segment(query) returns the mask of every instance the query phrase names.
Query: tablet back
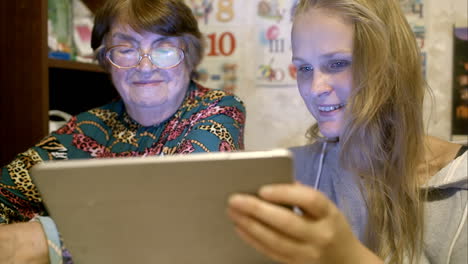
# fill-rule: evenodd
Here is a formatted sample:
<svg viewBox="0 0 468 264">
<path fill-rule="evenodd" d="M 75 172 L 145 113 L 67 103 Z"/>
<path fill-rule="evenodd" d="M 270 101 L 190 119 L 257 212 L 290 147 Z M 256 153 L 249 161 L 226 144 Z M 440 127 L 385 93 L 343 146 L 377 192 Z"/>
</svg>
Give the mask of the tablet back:
<svg viewBox="0 0 468 264">
<path fill-rule="evenodd" d="M 267 151 L 196 154 L 159 157 L 102 159 L 47 162 L 36 166 L 32 169 L 31 174 L 44 200 L 46 207 L 57 226 L 76 263 L 98 263 L 102 264 L 135 263 L 208 264 L 272 263 L 248 246 L 236 235 L 232 224 L 226 214 L 227 197 L 233 192 L 243 192 L 254 193 L 263 184 L 292 182 L 293 176 L 292 155 L 285 149 Z"/>
</svg>

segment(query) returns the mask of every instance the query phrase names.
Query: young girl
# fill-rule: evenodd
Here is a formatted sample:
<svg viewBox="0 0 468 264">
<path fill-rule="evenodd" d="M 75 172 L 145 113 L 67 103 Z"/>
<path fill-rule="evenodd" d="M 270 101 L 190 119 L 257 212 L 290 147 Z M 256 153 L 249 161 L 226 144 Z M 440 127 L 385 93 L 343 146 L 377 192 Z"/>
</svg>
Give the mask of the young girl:
<svg viewBox="0 0 468 264">
<path fill-rule="evenodd" d="M 448 263 L 467 263 L 467 156 L 465 147 L 424 135 L 422 109 L 426 85 L 422 75 L 421 60 L 414 36 L 396 0 L 301 0 L 296 9 L 292 32 L 293 62 L 297 68 L 297 80 L 300 94 L 317 123 L 310 131 L 312 135 L 323 134 L 311 145 L 294 148 L 297 184 L 266 186 L 259 190 L 259 198 L 237 194 L 230 198 L 228 212 L 242 238 L 258 250 L 275 260 L 286 263 Z M 297 206 L 293 212 L 275 203 Z"/>
</svg>

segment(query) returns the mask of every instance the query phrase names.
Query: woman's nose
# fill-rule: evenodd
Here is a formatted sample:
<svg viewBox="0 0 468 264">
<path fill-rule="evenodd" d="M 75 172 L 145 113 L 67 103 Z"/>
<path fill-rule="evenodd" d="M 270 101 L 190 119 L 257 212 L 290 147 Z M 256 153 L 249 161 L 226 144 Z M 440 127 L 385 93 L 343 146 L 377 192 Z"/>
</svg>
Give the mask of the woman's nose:
<svg viewBox="0 0 468 264">
<path fill-rule="evenodd" d="M 147 54 L 143 54 L 145 55 L 142 55 L 142 59 L 141 59 L 139 64 L 137 68 L 141 71 L 150 71 L 154 69 L 155 67 L 152 62 L 150 58 Z"/>
</svg>

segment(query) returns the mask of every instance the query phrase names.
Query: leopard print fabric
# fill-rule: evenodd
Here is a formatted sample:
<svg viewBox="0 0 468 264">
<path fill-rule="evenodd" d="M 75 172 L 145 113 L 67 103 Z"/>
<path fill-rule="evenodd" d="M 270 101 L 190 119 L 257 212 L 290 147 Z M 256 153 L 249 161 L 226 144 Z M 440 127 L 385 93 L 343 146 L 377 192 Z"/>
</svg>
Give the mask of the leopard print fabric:
<svg viewBox="0 0 468 264">
<path fill-rule="evenodd" d="M 0 203 L 0 222 L 17 222 L 31 219 L 37 213 L 43 213 L 43 209 L 42 200 L 37 189 L 32 180 L 29 174 L 31 167 L 43 161 L 43 159 L 34 147 L 18 155 L 16 159 L 2 169 L 2 180 L 6 173 L 10 181 L 4 181 L 0 182 L 0 196 L 1 200 L 6 199 L 7 203 Z M 35 146 L 43 151 L 47 159 L 56 159 L 54 160 L 66 159 L 66 149 L 63 145 L 59 143 L 55 137 L 50 136 L 45 138 Z"/>
<path fill-rule="evenodd" d="M 36 164 L 42 161 L 41 157 L 31 149 L 22 154 L 18 155 L 18 158 L 6 166 L 9 175 L 15 186 L 11 189 L 15 189 L 21 191 L 24 196 L 29 200 L 35 202 L 40 202 L 41 200 L 39 194 L 30 177 L 28 172 L 31 167 Z"/>
<path fill-rule="evenodd" d="M 142 126 L 133 120 L 126 112 L 123 102 L 119 101 L 82 113 L 71 118 L 69 122 L 27 151 L 18 155 L 16 159 L 1 169 L 0 180 L 0 223 L 9 223 L 29 220 L 36 214 L 42 215 L 46 214 L 40 195 L 29 174 L 31 167 L 38 163 L 48 160 L 87 159 L 98 158 L 161 155 L 186 154 L 198 152 L 229 151 L 243 149 L 243 131 L 245 120 L 245 110 L 242 102 L 234 95 L 218 90 L 211 90 L 192 82 L 188 90 L 185 98 L 179 109 L 172 117 L 160 124 L 148 127 Z"/>
</svg>

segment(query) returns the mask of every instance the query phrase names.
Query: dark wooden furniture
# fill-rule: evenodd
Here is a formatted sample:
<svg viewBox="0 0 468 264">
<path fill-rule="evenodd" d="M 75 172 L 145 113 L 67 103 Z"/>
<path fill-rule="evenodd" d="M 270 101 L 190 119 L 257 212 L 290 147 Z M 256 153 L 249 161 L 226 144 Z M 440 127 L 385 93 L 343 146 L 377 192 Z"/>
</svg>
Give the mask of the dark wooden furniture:
<svg viewBox="0 0 468 264">
<path fill-rule="evenodd" d="M 47 0 L 17 0 L 13 1 L 0 1 L 0 162 L 0 166 L 4 166 L 13 159 L 15 155 L 26 150 L 48 134 L 48 126 L 49 120 L 48 109 L 61 109 L 74 115 L 90 108 L 104 104 L 114 98 L 116 94 L 106 73 L 96 65 L 67 61 L 52 60 L 48 58 L 47 33 Z M 85 4 L 93 11 L 101 5 L 104 0 L 85 0 Z"/>
</svg>

